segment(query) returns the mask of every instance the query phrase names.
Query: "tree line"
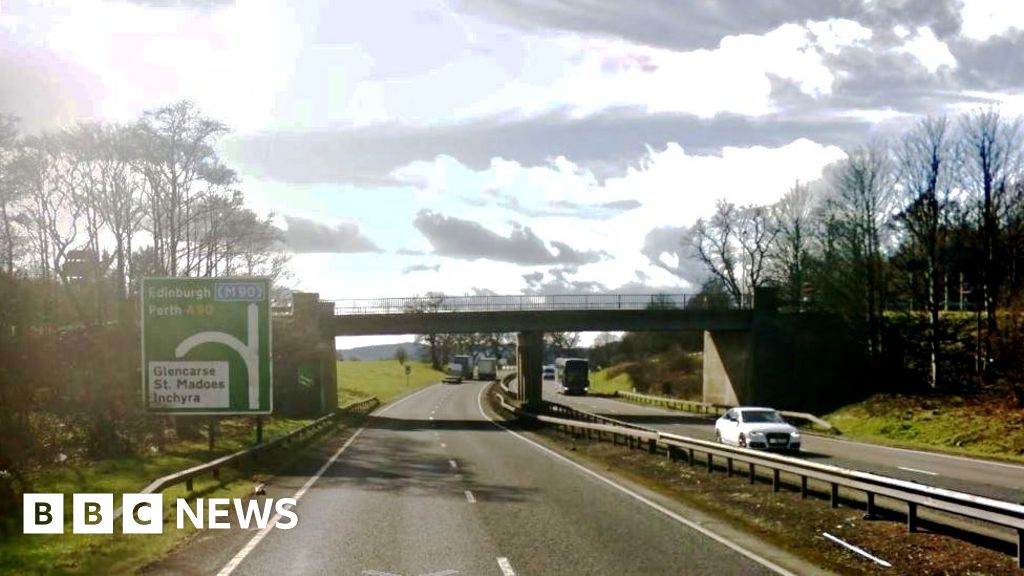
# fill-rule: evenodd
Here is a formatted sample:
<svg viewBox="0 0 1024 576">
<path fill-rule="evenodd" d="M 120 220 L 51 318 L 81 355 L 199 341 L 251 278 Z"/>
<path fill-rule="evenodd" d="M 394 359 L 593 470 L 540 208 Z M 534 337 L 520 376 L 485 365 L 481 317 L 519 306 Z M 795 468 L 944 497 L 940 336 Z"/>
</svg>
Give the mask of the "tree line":
<svg viewBox="0 0 1024 576">
<path fill-rule="evenodd" d="M 143 276 L 287 275 L 287 260 L 281 231 L 273 224 L 273 215 L 261 215 L 247 206 L 240 178 L 218 155 L 217 145 L 229 127 L 206 116 L 191 102 L 180 102 L 144 112 L 131 123 L 89 122 L 37 133 L 25 133 L 15 117 L 0 115 L 0 302 L 0 470 L 10 474 L 62 457 L 73 463 L 77 454 L 95 456 L 134 452 L 163 443 L 166 422 L 140 414 L 139 334 L 137 296 Z M 195 427 L 177 426 L 178 434 L 187 433 Z"/>
<path fill-rule="evenodd" d="M 873 359 L 884 358 L 895 345 L 892 332 L 906 326 L 902 348 L 923 342 L 919 362 L 924 384 L 932 389 L 943 384 L 963 384 L 962 371 L 950 365 L 951 357 L 959 353 L 980 381 L 992 381 L 1011 373 L 1020 375 L 1021 302 L 1024 226 L 1024 145 L 1021 120 L 990 110 L 967 113 L 955 118 L 927 117 L 891 141 L 878 141 L 848 150 L 846 158 L 828 168 L 822 181 L 811 184 L 797 182 L 781 200 L 771 205 L 739 206 L 721 199 L 714 214 L 697 222 L 689 242 L 694 255 L 710 273 L 703 292 L 726 298 L 733 306 L 750 303 L 755 287 L 776 286 L 790 309 L 839 314 L 861 338 L 866 356 Z M 972 353 L 962 354 L 969 325 Z"/>
<path fill-rule="evenodd" d="M 204 116 L 191 102 L 181 102 L 145 112 L 135 121 L 127 123 L 84 122 L 66 128 L 35 134 L 24 134 L 13 116 L 0 116 L 0 270 L 7 279 L 36 279 L 36 286 L 44 287 L 48 311 L 32 321 L 45 324 L 69 320 L 54 315 L 61 288 L 78 321 L 93 322 L 107 317 L 111 303 L 124 303 L 144 276 L 208 276 L 234 274 L 282 274 L 287 258 L 280 249 L 281 233 L 269 216 L 261 216 L 246 206 L 238 175 L 219 158 L 214 146 L 229 130 L 224 124 Z"/>
</svg>

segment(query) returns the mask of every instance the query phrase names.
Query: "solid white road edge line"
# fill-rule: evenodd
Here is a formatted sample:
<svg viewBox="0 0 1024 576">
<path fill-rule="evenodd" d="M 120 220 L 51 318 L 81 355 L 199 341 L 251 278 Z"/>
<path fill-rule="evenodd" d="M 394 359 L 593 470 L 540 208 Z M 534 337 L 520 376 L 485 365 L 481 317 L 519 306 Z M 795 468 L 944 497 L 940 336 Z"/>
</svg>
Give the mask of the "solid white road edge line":
<svg viewBox="0 0 1024 576">
<path fill-rule="evenodd" d="M 872 555 L 860 548 L 846 542 L 826 532 L 822 532 L 823 536 L 849 549 L 854 552 L 859 554 L 887 568 L 892 566 L 890 563 Z"/>
<path fill-rule="evenodd" d="M 909 467 L 897 466 L 898 469 L 911 472 L 923 474 L 933 476 L 937 476 L 940 474 L 933 472 Z"/>
<path fill-rule="evenodd" d="M 217 574 L 217 576 L 230 576 L 238 566 L 266 536 L 274 527 L 280 518 L 280 514 L 275 514 L 270 520 L 265 528 L 261 529 Z M 314 475 L 309 478 L 293 497 L 296 501 L 296 506 L 301 498 L 309 489 L 340 456 L 365 429 L 365 426 L 358 429 L 331 457 Z M 376 412 L 377 416 L 384 413 L 407 400 L 419 395 L 433 387 L 429 386 L 413 394 L 406 396 Z"/>
<path fill-rule="evenodd" d="M 517 576 L 511 565 L 510 561 L 505 557 L 498 557 L 497 560 L 499 567 L 502 572 L 503 576 Z"/>
<path fill-rule="evenodd" d="M 755 562 L 779 574 L 786 576 L 797 576 L 794 573 L 753 552 L 742 547 L 670 510 L 659 504 L 568 458 L 504 426 L 490 417 L 483 408 L 482 398 L 486 389 L 485 385 L 478 395 L 478 408 L 482 415 L 492 424 L 553 457 L 558 460 L 571 466 L 669 517 L 678 522 L 729 548 Z"/>
</svg>

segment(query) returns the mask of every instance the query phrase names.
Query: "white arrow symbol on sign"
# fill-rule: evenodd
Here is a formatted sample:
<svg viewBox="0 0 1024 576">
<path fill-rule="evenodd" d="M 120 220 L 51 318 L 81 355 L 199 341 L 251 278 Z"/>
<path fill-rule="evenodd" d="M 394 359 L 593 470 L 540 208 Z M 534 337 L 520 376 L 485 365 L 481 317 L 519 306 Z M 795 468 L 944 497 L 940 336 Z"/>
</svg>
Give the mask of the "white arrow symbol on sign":
<svg viewBox="0 0 1024 576">
<path fill-rule="evenodd" d="M 194 334 L 181 342 L 175 349 L 176 358 L 182 358 L 195 347 L 207 343 L 218 343 L 229 347 L 238 353 L 242 358 L 246 365 L 248 377 L 248 392 L 249 409 L 254 410 L 259 409 L 259 346 L 258 309 L 256 303 L 249 303 L 247 311 L 248 344 L 244 343 L 235 337 L 225 333 L 211 331 Z"/>
</svg>

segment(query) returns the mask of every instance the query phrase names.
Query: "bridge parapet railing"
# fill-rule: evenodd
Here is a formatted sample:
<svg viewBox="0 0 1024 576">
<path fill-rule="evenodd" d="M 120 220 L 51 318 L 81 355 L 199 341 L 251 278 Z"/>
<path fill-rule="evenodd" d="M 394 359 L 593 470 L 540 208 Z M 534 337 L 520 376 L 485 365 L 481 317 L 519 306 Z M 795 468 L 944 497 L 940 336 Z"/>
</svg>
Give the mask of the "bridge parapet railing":
<svg viewBox="0 0 1024 576">
<path fill-rule="evenodd" d="M 701 295 L 681 294 L 549 294 L 540 295 L 523 294 L 519 295 L 489 295 L 461 296 L 429 295 L 407 298 L 378 298 L 333 300 L 334 315 L 468 312 L 554 311 L 563 310 L 633 310 L 656 309 L 721 309 L 729 307 L 705 298 Z M 745 301 L 743 308 L 749 307 Z"/>
</svg>

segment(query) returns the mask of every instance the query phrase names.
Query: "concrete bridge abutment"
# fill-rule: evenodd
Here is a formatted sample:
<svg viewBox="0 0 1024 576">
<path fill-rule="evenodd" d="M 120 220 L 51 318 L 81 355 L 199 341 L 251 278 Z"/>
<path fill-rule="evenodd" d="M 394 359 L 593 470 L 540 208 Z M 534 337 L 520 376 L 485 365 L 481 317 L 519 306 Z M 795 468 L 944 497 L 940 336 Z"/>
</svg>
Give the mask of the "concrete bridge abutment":
<svg viewBox="0 0 1024 576">
<path fill-rule="evenodd" d="M 543 331 L 520 331 L 517 335 L 517 373 L 519 396 L 520 400 L 527 409 L 536 410 L 542 406 L 543 384 L 542 378 L 543 364 Z"/>
<path fill-rule="evenodd" d="M 748 405 L 763 402 L 774 396 L 768 389 L 771 385 L 764 373 L 776 343 L 772 341 L 772 327 L 778 312 L 777 288 L 760 288 L 755 290 L 753 318 L 749 330 L 731 331 L 704 330 L 703 378 L 703 402 L 726 405 Z"/>
</svg>

